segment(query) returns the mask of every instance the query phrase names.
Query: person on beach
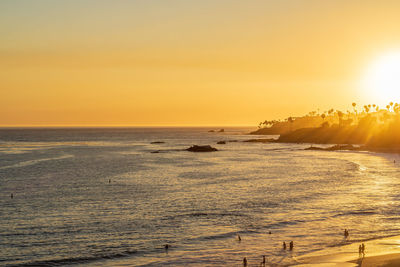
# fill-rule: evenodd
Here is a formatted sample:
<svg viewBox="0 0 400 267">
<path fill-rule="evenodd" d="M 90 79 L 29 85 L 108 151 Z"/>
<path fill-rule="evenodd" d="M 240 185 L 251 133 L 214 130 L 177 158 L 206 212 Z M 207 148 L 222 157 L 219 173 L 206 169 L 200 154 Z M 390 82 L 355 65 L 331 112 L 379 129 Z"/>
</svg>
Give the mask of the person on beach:
<svg viewBox="0 0 400 267">
<path fill-rule="evenodd" d="M 13 194 L 12 192 L 10 196 L 11 198 L 12 200 L 13 198 Z"/>
<path fill-rule="evenodd" d="M 361 248 L 361 250 L 364 257 L 365 255 L 365 247 L 364 243 L 362 243 Z"/>
<path fill-rule="evenodd" d="M 249 266 L 247 264 L 247 259 L 248 258 L 244 257 L 243 262 L 243 266 L 245 267 Z"/>
<path fill-rule="evenodd" d="M 359 257 L 361 257 L 362 251 L 362 245 L 359 245 Z"/>
<path fill-rule="evenodd" d="M 266 262 L 266 259 L 264 254 L 263 257 L 262 265 L 265 266 Z"/>
<path fill-rule="evenodd" d="M 165 244 L 164 246 L 165 250 L 168 250 L 170 246 L 168 245 L 170 244 Z"/>
<path fill-rule="evenodd" d="M 294 246 L 294 242 L 292 240 L 290 243 L 290 250 L 293 250 Z"/>
<path fill-rule="evenodd" d="M 285 242 L 283 242 L 283 248 L 285 251 L 287 247 Z"/>
<path fill-rule="evenodd" d="M 241 240 L 241 239 L 240 235 L 237 235 L 239 243 Z"/>
</svg>

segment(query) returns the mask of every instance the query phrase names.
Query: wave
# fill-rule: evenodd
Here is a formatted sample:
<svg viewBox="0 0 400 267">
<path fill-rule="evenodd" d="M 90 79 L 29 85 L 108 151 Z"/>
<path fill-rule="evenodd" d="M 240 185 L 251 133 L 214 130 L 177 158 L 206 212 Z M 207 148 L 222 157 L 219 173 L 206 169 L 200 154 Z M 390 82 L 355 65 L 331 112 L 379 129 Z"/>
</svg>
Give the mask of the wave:
<svg viewBox="0 0 400 267">
<path fill-rule="evenodd" d="M 49 158 L 45 158 L 34 160 L 30 160 L 17 163 L 12 165 L 4 166 L 0 167 L 0 169 L 5 169 L 23 167 L 29 166 L 42 162 L 47 161 L 64 159 L 73 157 L 73 155 L 61 155 L 63 156 Z"/>
<path fill-rule="evenodd" d="M 243 217 L 247 215 L 231 212 L 220 212 L 222 213 L 216 212 L 194 212 L 192 213 L 178 214 L 176 215 L 163 217 L 162 220 L 166 220 L 179 219 L 185 217 L 202 217 L 213 218 L 218 217 L 216 218 L 228 216 L 233 217 Z"/>
<path fill-rule="evenodd" d="M 336 214 L 331 216 L 333 218 L 344 216 L 353 215 L 373 215 L 378 214 L 377 212 L 373 211 L 367 211 L 358 210 L 354 211 L 350 211 Z"/>
<path fill-rule="evenodd" d="M 78 257 L 64 258 L 51 260 L 35 261 L 24 263 L 19 264 L 7 265 L 8 266 L 56 266 L 74 264 L 82 264 L 100 260 L 114 259 L 118 258 L 127 257 L 133 254 L 135 254 L 139 252 L 135 250 L 125 250 L 127 251 L 119 252 L 120 253 L 103 254 L 85 257 Z"/>
<path fill-rule="evenodd" d="M 256 234 L 260 233 L 260 232 L 253 230 L 241 230 L 239 231 L 234 231 L 223 233 L 211 235 L 197 237 L 189 240 L 192 241 L 201 241 L 210 240 L 227 239 L 236 238 L 237 235 Z"/>
</svg>

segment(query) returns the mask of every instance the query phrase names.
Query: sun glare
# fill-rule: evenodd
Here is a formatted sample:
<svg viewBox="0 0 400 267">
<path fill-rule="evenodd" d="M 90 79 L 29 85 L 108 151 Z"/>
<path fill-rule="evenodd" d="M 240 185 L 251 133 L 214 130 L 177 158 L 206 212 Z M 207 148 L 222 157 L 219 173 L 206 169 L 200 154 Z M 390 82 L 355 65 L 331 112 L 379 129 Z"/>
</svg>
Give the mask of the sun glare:
<svg viewBox="0 0 400 267">
<path fill-rule="evenodd" d="M 367 94 L 369 98 L 370 98 L 378 104 L 385 105 L 389 102 L 400 102 L 400 52 L 396 52 L 388 53 L 376 59 L 373 63 L 367 70 L 363 83 L 363 89 Z"/>
</svg>

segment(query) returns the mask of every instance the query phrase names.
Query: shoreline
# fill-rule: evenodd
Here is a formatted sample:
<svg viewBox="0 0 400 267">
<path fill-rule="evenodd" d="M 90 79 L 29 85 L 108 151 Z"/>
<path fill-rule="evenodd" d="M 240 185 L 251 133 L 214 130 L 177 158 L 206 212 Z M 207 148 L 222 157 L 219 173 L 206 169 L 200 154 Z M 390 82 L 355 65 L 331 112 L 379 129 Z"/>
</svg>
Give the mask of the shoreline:
<svg viewBox="0 0 400 267">
<path fill-rule="evenodd" d="M 296 259 L 297 263 L 293 264 L 293 266 L 302 267 L 332 266 L 349 267 L 362 266 L 366 267 L 375 266 L 385 266 L 389 267 L 394 266 L 400 266 L 400 235 L 393 236 L 374 239 L 362 242 L 357 242 L 337 247 L 331 247 L 321 250 L 300 256 Z M 358 247 L 361 243 L 364 243 L 366 248 L 364 256 L 359 256 Z"/>
<path fill-rule="evenodd" d="M 258 138 L 248 139 L 241 142 L 258 143 L 270 143 L 293 144 L 298 144 L 311 145 L 304 150 L 310 150 L 333 151 L 353 151 L 370 152 L 381 153 L 400 154 L 400 147 L 377 147 L 369 146 L 364 144 L 346 143 L 332 143 L 310 142 L 301 142 L 293 141 L 293 142 L 286 140 L 279 140 L 279 137 L 275 139 L 271 137 L 269 138 Z"/>
</svg>

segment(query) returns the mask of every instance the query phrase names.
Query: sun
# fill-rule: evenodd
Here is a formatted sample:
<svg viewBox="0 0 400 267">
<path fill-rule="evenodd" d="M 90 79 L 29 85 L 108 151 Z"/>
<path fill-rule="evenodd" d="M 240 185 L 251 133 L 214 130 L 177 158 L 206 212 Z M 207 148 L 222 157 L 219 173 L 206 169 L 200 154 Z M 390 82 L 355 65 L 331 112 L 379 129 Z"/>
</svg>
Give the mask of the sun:
<svg viewBox="0 0 400 267">
<path fill-rule="evenodd" d="M 363 80 L 363 91 L 367 94 L 369 98 L 377 104 L 385 105 L 391 102 L 400 102 L 400 51 L 396 52 L 387 53 L 377 58 L 369 67 L 366 72 L 365 76 Z"/>
</svg>

